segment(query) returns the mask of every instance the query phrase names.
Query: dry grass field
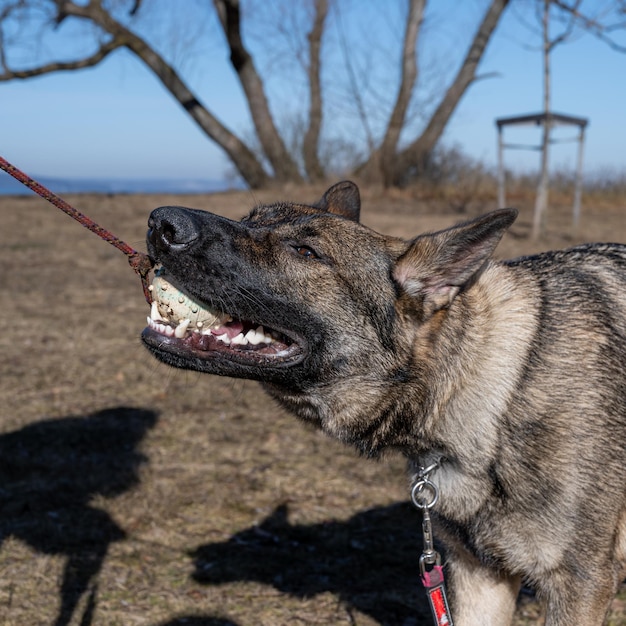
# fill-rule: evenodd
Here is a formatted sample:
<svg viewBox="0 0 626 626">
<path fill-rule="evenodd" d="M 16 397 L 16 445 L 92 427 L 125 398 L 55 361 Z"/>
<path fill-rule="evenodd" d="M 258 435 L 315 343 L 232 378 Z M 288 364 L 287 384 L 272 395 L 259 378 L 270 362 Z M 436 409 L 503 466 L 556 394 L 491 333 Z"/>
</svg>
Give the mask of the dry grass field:
<svg viewBox="0 0 626 626">
<path fill-rule="evenodd" d="M 254 383 L 171 370 L 152 359 L 138 341 L 148 310 L 137 279 L 120 253 L 35 196 L 0 198 L 0 288 L 5 329 L 0 337 L 0 624 L 7 626 L 184 626 L 380 625 L 413 626 L 431 623 L 419 581 L 420 517 L 408 503 L 408 479 L 400 457 L 371 462 L 308 428 L 277 408 Z M 238 219 L 256 203 L 282 198 L 315 201 L 321 189 L 293 189 L 277 192 L 238 192 L 201 196 L 68 196 L 67 201 L 141 250 L 150 209 L 163 204 L 195 206 Z M 497 251 L 505 257 L 592 240 L 626 241 L 626 199 L 585 207 L 578 235 L 571 235 L 567 205 L 550 210 L 547 236 L 540 242 L 530 242 L 531 200 L 513 197 L 523 212 Z M 492 200 L 477 201 L 461 215 L 445 202 L 412 198 L 410 193 L 369 191 L 364 192 L 363 222 L 379 231 L 408 237 L 496 207 Z M 521 597 L 516 624 L 541 624 L 538 608 L 530 596 Z M 615 600 L 612 624 L 626 624 L 626 593 Z"/>
</svg>

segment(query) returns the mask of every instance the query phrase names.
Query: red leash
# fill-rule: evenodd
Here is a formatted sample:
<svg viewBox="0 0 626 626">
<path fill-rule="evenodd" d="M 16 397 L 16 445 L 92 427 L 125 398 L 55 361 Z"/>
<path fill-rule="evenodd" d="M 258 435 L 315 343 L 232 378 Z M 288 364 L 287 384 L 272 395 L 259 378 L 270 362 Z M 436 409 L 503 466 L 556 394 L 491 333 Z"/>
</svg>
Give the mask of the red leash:
<svg viewBox="0 0 626 626">
<path fill-rule="evenodd" d="M 414 505 L 422 512 L 423 518 L 422 525 L 424 545 L 423 551 L 419 561 L 422 582 L 426 590 L 435 626 L 454 626 L 447 599 L 443 568 L 441 564 L 441 556 L 434 546 L 430 510 L 437 502 L 439 498 L 439 491 L 435 483 L 430 480 L 430 475 L 440 466 L 440 460 L 425 468 L 421 468 L 415 475 L 411 491 L 411 497 Z"/>
<path fill-rule="evenodd" d="M 146 254 L 135 250 L 127 244 L 74 208 L 61 198 L 31 178 L 0 156 L 0 168 L 24 185 L 77 221 L 82 225 L 121 251 L 127 256 L 130 265 L 140 278 L 146 300 L 149 304 L 152 299 L 148 287 L 148 275 L 153 266 L 152 260 Z"/>
</svg>

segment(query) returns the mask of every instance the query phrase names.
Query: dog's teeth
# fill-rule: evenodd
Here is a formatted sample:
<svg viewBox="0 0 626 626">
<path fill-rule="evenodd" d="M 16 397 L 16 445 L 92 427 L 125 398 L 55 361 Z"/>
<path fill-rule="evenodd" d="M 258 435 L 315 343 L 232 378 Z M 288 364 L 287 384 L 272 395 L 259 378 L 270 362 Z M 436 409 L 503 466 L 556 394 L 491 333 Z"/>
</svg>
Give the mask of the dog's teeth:
<svg viewBox="0 0 626 626">
<path fill-rule="evenodd" d="M 155 300 L 153 300 L 151 304 L 151 310 L 150 317 L 154 320 L 158 322 L 164 322 L 166 323 L 170 321 L 168 317 L 165 313 L 163 309 L 164 307 Z"/>
<path fill-rule="evenodd" d="M 185 335 L 187 331 L 187 329 L 190 323 L 190 319 L 186 319 L 182 321 L 181 321 L 174 331 L 174 336 L 179 339 L 182 339 Z"/>
<path fill-rule="evenodd" d="M 244 333 L 239 333 L 239 334 L 231 339 L 231 343 L 237 345 L 246 345 L 248 344 L 248 340 L 246 338 L 243 334 Z"/>
<path fill-rule="evenodd" d="M 270 344 L 273 340 L 270 336 L 266 334 L 264 329 L 263 326 L 259 326 L 256 330 L 257 334 L 260 334 L 262 337 L 261 341 L 267 344 Z"/>
<path fill-rule="evenodd" d="M 162 318 L 159 312 L 158 307 L 156 301 L 152 301 L 150 317 L 155 321 L 160 322 L 158 321 L 162 321 Z"/>
<path fill-rule="evenodd" d="M 264 327 L 260 325 L 255 329 L 251 329 L 245 334 L 242 332 L 232 338 L 226 333 L 219 335 L 214 335 L 213 332 L 216 328 L 201 321 L 192 322 L 189 318 L 185 318 L 175 327 L 169 323 L 169 319 L 160 312 L 157 304 L 154 300 L 151 305 L 151 314 L 146 318 L 149 327 L 166 336 L 179 339 L 183 339 L 192 326 L 193 332 L 203 335 L 211 335 L 226 345 L 248 346 L 246 345 L 256 346 L 263 344 L 269 345 L 275 341 L 271 334 L 265 331 Z"/>
<path fill-rule="evenodd" d="M 225 333 L 221 335 L 217 335 L 216 338 L 217 339 L 228 345 L 232 342 L 231 341 L 227 333 Z"/>
<path fill-rule="evenodd" d="M 259 333 L 259 332 L 254 330 L 250 330 L 245 336 L 248 342 L 253 345 L 257 345 L 263 341 L 263 334 Z"/>
<path fill-rule="evenodd" d="M 170 326 L 158 323 L 156 325 L 156 330 L 162 334 L 166 335 L 166 336 L 170 337 L 174 336 L 174 328 Z"/>
<path fill-rule="evenodd" d="M 168 325 L 159 322 L 150 317 L 147 317 L 147 321 L 149 326 L 159 333 L 164 335 L 170 337 L 174 336 L 174 328 Z"/>
</svg>

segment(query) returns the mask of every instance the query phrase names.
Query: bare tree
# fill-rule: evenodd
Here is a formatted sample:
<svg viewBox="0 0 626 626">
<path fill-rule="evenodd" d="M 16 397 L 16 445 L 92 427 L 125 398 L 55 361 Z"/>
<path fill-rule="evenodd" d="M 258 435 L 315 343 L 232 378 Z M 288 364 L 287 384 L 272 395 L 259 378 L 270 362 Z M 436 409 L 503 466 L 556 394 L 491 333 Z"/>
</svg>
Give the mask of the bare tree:
<svg viewBox="0 0 626 626">
<path fill-rule="evenodd" d="M 609 0 L 603 3 L 596 3 L 593 12 L 582 10 L 580 1 L 552 0 L 553 4 L 565 15 L 574 19 L 577 26 L 606 44 L 614 50 L 622 53 L 626 52 L 626 46 L 617 39 L 617 35 L 623 32 L 626 27 L 626 0 Z"/>
<path fill-rule="evenodd" d="M 550 39 L 550 10 L 551 0 L 543 0 L 543 9 L 541 18 L 542 32 L 543 80 L 543 112 L 545 116 L 543 123 L 541 146 L 541 161 L 539 179 L 536 197 L 533 221 L 532 236 L 535 240 L 543 229 L 543 223 L 548 201 L 549 179 L 549 153 L 551 130 L 550 112 L 551 108 L 551 87 L 550 64 L 550 55 L 555 45 L 562 41 L 571 29 L 572 21 L 566 32 L 553 40 Z"/>
<path fill-rule="evenodd" d="M 379 150 L 370 150 L 369 162 L 363 167 L 369 179 L 382 176 L 384 182 L 391 183 L 396 176 L 396 154 L 401 133 L 405 124 L 407 113 L 417 79 L 418 69 L 416 54 L 416 47 L 420 29 L 422 23 L 426 0 L 410 0 L 402 51 L 400 83 L 396 100 L 388 122 L 386 131 Z"/>
<path fill-rule="evenodd" d="M 328 11 L 328 0 L 314 0 L 315 12 L 312 28 L 308 36 L 309 46 L 309 55 L 308 76 L 310 104 L 309 108 L 308 127 L 304 136 L 302 149 L 304 165 L 307 176 L 312 181 L 317 181 L 323 179 L 325 175 L 324 169 L 319 159 L 319 144 L 323 113 L 323 108 L 320 73 L 321 55 L 321 43 Z"/>
<path fill-rule="evenodd" d="M 386 178 L 385 183 L 389 185 L 399 184 L 408 171 L 413 167 L 419 170 L 423 166 L 442 135 L 452 115 L 456 109 L 462 97 L 470 86 L 477 78 L 476 72 L 488 44 L 495 30 L 503 11 L 508 4 L 508 0 L 493 0 L 477 30 L 459 70 L 438 105 L 422 133 L 394 155 L 395 167 L 391 168 L 393 174 L 391 178 Z"/>
<path fill-rule="evenodd" d="M 47 63 L 28 70 L 11 70 L 7 65 L 4 33 L 0 34 L 0 61 L 3 71 L 0 75 L 0 81 L 29 78 L 63 70 L 74 70 L 95 66 L 116 49 L 126 48 L 144 62 L 205 133 L 222 148 L 251 187 L 267 186 L 272 180 L 250 148 L 246 145 L 201 104 L 173 67 L 144 40 L 125 26 L 98 0 L 93 0 L 86 4 L 77 4 L 71 1 L 54 0 L 43 7 L 48 10 L 56 9 L 52 22 L 56 25 L 71 17 L 86 21 L 98 27 L 101 32 L 107 34 L 108 38 L 95 52 L 76 61 Z M 39 8 L 26 0 L 17 0 L 6 4 L 0 18 L 2 26 L 13 15 Z M 136 11 L 138 4 L 134 3 L 131 11 Z"/>
<path fill-rule="evenodd" d="M 239 0 L 214 0 L 214 4 L 218 13 L 230 51 L 230 60 L 238 76 L 247 99 L 257 135 L 264 153 L 271 165 L 278 181 L 301 181 L 301 176 L 294 160 L 287 150 L 282 139 L 275 126 L 264 89 L 263 82 L 257 71 L 252 58 L 243 42 L 241 34 L 241 20 Z"/>
<path fill-rule="evenodd" d="M 555 47 L 572 39 L 575 34 L 584 32 L 592 34 L 617 51 L 626 52 L 626 46 L 621 45 L 614 37 L 615 32 L 626 28 L 626 2 L 621 0 L 605 2 L 602 7 L 598 2 L 594 14 L 583 12 L 583 0 L 536 0 L 536 7 L 541 28 L 541 46 L 543 66 L 543 110 L 544 116 L 540 148 L 541 154 L 540 170 L 533 219 L 532 236 L 535 240 L 544 232 L 549 195 L 549 163 L 552 125 L 551 94 L 551 55 Z M 557 35 L 551 35 L 551 24 L 558 21 L 562 28 Z"/>
<path fill-rule="evenodd" d="M 329 80 L 323 81 L 323 66 L 328 60 L 323 51 L 329 17 L 343 1 L 309 0 L 305 3 L 289 3 L 289 11 L 307 10 L 310 17 L 306 38 L 308 45 L 303 55 L 301 84 L 308 94 L 308 111 L 302 115 L 302 139 L 296 143 L 301 153 L 295 154 L 271 108 L 265 79 L 242 31 L 246 23 L 245 10 L 259 5 L 250 0 L 242 7 L 239 0 L 213 0 L 212 6 L 230 55 L 230 62 L 242 88 L 248 107 L 255 136 L 253 141 L 244 141 L 199 100 L 174 63 L 167 60 L 146 34 L 137 28 L 137 20 L 152 10 L 152 4 L 136 0 L 0 0 L 0 81 L 23 79 L 59 71 L 75 70 L 95 66 L 112 53 L 123 48 L 132 53 L 148 67 L 208 137 L 223 149 L 245 181 L 253 188 L 266 186 L 274 182 L 319 180 L 328 175 L 320 158 Z M 486 0 L 487 10 L 475 33 L 459 70 L 447 87 L 433 113 L 421 132 L 403 142 L 400 136 L 407 135 L 408 109 L 414 98 L 418 75 L 417 46 L 427 0 L 407 0 L 404 40 L 398 64 L 398 89 L 389 109 L 388 119 L 381 133 L 377 134 L 370 129 L 367 150 L 360 171 L 369 171 L 372 178 L 390 186 L 402 183 L 410 171 L 419 171 L 434 149 L 463 94 L 477 78 L 477 68 L 509 0 Z M 72 61 L 55 61 L 22 66 L 14 61 L 17 44 L 10 38 L 17 25 L 27 26 L 38 19 L 45 33 L 71 21 L 93 28 L 92 50 Z M 354 97 L 363 123 L 367 125 L 369 113 L 363 98 Z M 352 66 L 351 52 L 346 42 L 344 58 L 345 66 Z M 352 73 L 352 94 L 359 95 L 360 86 Z"/>
</svg>

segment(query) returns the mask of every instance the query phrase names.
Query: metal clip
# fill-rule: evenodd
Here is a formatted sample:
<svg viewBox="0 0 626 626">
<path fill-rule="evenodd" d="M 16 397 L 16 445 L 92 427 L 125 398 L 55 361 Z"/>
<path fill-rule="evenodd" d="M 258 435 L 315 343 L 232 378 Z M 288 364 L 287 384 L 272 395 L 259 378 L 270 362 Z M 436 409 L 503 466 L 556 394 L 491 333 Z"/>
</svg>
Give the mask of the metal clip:
<svg viewBox="0 0 626 626">
<path fill-rule="evenodd" d="M 430 515 L 428 508 L 423 508 L 423 515 L 422 527 L 423 531 L 423 551 L 420 557 L 420 569 L 422 576 L 427 570 L 427 566 L 441 565 L 441 558 L 439 553 L 435 550 Z"/>
<path fill-rule="evenodd" d="M 439 467 L 440 461 L 421 469 L 416 473 L 411 491 L 411 498 L 414 505 L 422 512 L 423 550 L 419 560 L 420 570 L 422 581 L 426 589 L 435 625 L 440 626 L 453 626 L 445 590 L 444 575 L 441 565 L 441 557 L 434 547 L 430 510 L 437 503 L 439 496 L 439 491 L 437 487 L 429 478 L 431 473 Z"/>
<path fill-rule="evenodd" d="M 423 538 L 423 551 L 420 557 L 420 568 L 422 575 L 427 571 L 427 567 L 438 566 L 441 562 L 440 554 L 435 550 L 432 529 L 430 510 L 437 503 L 439 496 L 439 492 L 437 486 L 428 478 L 429 474 L 437 468 L 438 464 L 434 464 L 426 468 L 421 469 L 416 476 L 411 492 L 411 498 L 415 507 L 422 511 L 423 518 L 422 522 Z"/>
</svg>

